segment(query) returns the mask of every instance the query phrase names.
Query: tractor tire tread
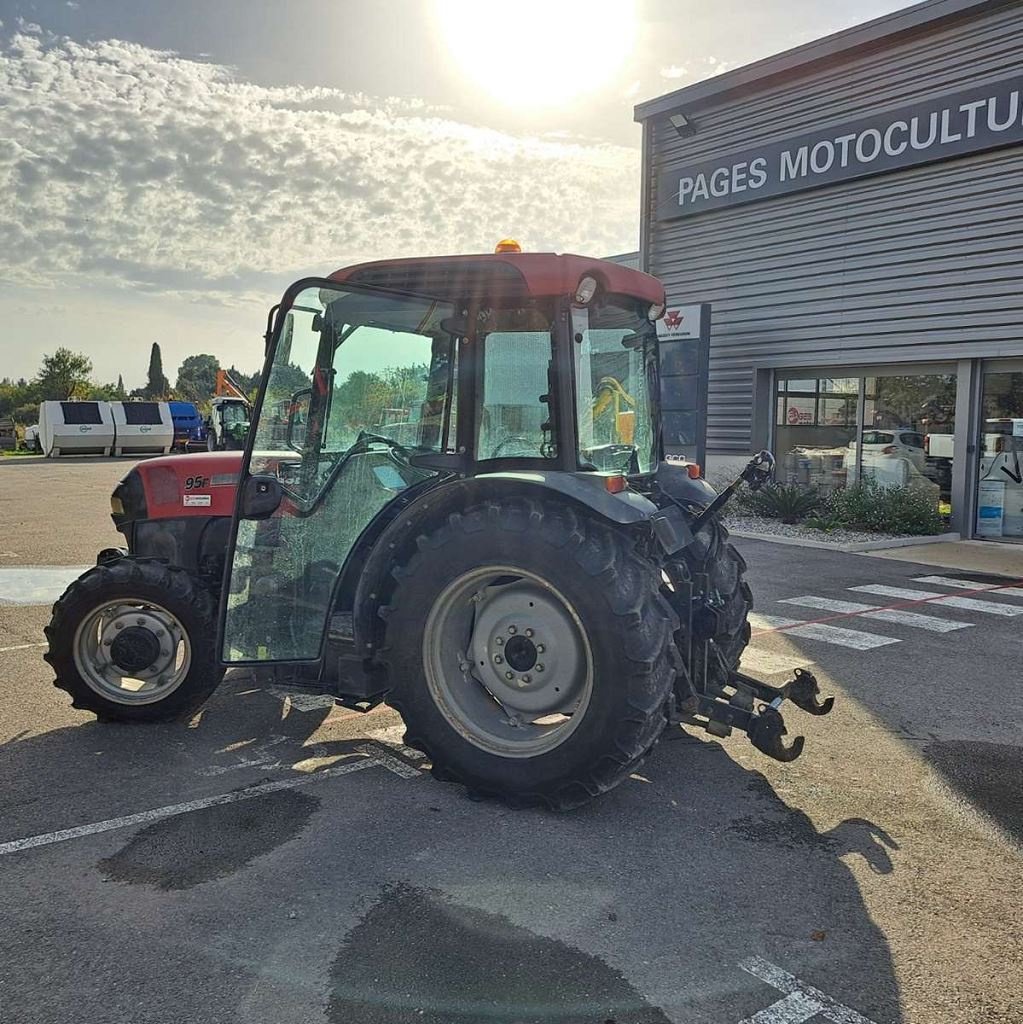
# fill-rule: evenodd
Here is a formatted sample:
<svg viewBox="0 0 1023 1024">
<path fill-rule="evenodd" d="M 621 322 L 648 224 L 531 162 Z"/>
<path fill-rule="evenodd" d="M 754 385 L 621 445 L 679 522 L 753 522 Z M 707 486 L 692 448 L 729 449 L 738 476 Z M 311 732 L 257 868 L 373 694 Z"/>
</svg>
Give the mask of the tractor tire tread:
<svg viewBox="0 0 1023 1024">
<path fill-rule="evenodd" d="M 660 595 L 657 574 L 637 550 L 631 537 L 561 504 L 518 499 L 502 503 L 490 501 L 449 516 L 438 529 L 417 539 L 417 550 L 404 565 L 393 570 L 394 589 L 382 614 L 386 627 L 381 656 L 390 683 L 388 702 L 406 721 L 405 744 L 426 754 L 436 779 L 462 784 L 473 798 L 488 797 L 515 808 L 539 805 L 560 811 L 575 808 L 618 785 L 643 762 L 665 727 L 677 660 L 673 637 L 679 621 L 669 603 Z M 603 595 L 611 629 L 621 638 L 627 673 L 616 682 L 624 688 L 623 713 L 619 716 L 610 749 L 593 751 L 589 763 L 577 768 L 572 776 L 527 792 L 507 789 L 479 775 L 448 757 L 443 745 L 424 733 L 410 714 L 410 687 L 426 685 L 424 678 L 399 670 L 397 650 L 416 616 L 425 617 L 425 608 L 402 609 L 402 590 L 427 564 L 424 551 L 441 552 L 450 545 L 466 544 L 486 530 L 506 535 L 529 534 L 531 541 L 562 552 L 593 583 L 592 592 Z"/>
</svg>

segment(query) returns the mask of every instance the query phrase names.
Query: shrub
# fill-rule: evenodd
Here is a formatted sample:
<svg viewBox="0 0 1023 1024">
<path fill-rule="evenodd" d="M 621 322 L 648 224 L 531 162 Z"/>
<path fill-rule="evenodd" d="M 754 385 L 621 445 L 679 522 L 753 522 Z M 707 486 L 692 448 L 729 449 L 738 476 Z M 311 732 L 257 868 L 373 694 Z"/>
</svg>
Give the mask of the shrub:
<svg viewBox="0 0 1023 1024">
<path fill-rule="evenodd" d="M 835 530 L 843 528 L 845 524 L 841 517 L 835 514 L 826 507 L 824 507 L 815 514 L 805 519 L 804 524 L 809 527 L 824 532 L 832 532 Z"/>
<path fill-rule="evenodd" d="M 748 493 L 747 501 L 751 511 L 764 517 L 780 519 L 783 523 L 792 524 L 798 523 L 817 509 L 821 501 L 817 491 L 794 485 L 785 485 L 774 483 L 768 485 L 757 491 Z"/>
<path fill-rule="evenodd" d="M 872 481 L 866 481 L 834 492 L 828 499 L 824 508 L 824 514 L 829 520 L 836 520 L 841 525 L 865 531 L 913 535 L 928 535 L 942 532 L 945 526 L 930 488 L 910 486 L 901 487 L 880 485 Z"/>
</svg>

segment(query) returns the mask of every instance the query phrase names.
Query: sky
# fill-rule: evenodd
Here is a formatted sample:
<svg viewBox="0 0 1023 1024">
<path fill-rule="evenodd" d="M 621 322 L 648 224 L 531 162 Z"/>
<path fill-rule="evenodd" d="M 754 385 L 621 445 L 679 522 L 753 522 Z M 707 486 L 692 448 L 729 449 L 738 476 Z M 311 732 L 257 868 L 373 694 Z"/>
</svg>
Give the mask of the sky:
<svg viewBox="0 0 1023 1024">
<path fill-rule="evenodd" d="M 151 342 L 159 341 L 170 380 L 185 356 L 205 351 L 250 373 L 261 364 L 266 314 L 292 280 L 373 258 L 490 251 L 498 239 L 512 235 L 528 250 L 610 255 L 639 247 L 639 128 L 633 121 L 634 104 L 910 4 L 894 0 L 526 0 L 144 0 L 0 0 L 0 378 L 34 376 L 43 354 L 63 345 L 89 355 L 98 381 L 123 380 L 128 389 L 143 384 Z"/>
</svg>

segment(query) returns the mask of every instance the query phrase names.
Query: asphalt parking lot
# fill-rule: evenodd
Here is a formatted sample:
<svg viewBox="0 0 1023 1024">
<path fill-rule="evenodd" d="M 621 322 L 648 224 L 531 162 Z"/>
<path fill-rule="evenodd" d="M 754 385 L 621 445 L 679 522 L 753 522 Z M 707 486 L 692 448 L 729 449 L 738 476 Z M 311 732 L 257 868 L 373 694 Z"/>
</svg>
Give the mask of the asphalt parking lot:
<svg viewBox="0 0 1023 1024">
<path fill-rule="evenodd" d="M 401 741 L 399 718 L 386 707 L 363 715 L 288 696 L 248 673 L 234 673 L 192 722 L 148 727 L 104 725 L 70 708 L 40 656 L 49 600 L 19 568 L 87 566 L 99 548 L 118 543 L 107 516 L 109 491 L 130 463 L 3 461 L 0 473 L 0 1019 L 20 1022 L 401 1022 L 789 1024 L 802 1021 L 1020 1024 L 1023 997 L 1023 860 L 1023 582 L 901 561 L 743 541 L 759 618 L 747 667 L 782 678 L 796 664 L 810 665 L 839 704 L 828 718 L 788 713 L 789 730 L 807 735 L 806 754 L 790 765 L 768 761 L 739 736 L 720 743 L 679 733 L 662 741 L 639 774 L 606 798 L 576 813 L 510 811 L 434 781 Z"/>
</svg>

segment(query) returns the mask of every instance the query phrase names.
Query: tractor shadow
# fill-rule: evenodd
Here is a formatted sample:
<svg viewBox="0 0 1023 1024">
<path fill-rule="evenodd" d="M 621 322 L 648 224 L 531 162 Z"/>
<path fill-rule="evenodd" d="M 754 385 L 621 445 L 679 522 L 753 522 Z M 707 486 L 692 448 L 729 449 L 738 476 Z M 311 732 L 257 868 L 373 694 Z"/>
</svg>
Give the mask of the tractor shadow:
<svg viewBox="0 0 1023 1024">
<path fill-rule="evenodd" d="M 161 911 L 106 950 L 77 945 L 85 972 L 114 954 L 130 965 L 138 950 L 171 941 L 181 920 L 198 947 L 206 937 L 192 934 L 196 916 L 216 927 L 218 955 L 258 966 L 222 979 L 244 1019 L 255 1022 L 307 1018 L 382 1024 L 492 1021 L 497 1024 L 658 1024 L 669 1020 L 711 1024 L 749 1018 L 785 995 L 751 972 L 750 958 L 760 958 L 879 1024 L 902 1021 L 897 979 L 885 935 L 873 920 L 852 867 L 860 861 L 884 881 L 894 875 L 899 840 L 886 825 L 853 816 L 824 828 L 782 798 L 763 774 L 743 768 L 719 744 L 685 737 L 660 744 L 635 778 L 580 812 L 558 815 L 469 800 L 459 787 L 368 772 L 253 798 L 111 833 L 89 874 L 99 906 L 109 914 L 142 898 Z M 375 745 L 393 756 L 398 717 L 386 709 L 367 716 L 296 710 L 253 678 L 236 672 L 192 722 L 150 726 L 106 725 L 91 719 L 41 735 L 17 737 L 0 748 L 2 841 L 200 798 L 334 765 Z M 202 1017 L 204 992 L 179 975 L 125 970 L 122 996 L 145 1006 L 157 995 L 173 1000 L 182 1020 Z M 300 903 L 312 888 L 299 936 L 280 927 L 280 906 Z M 30 850 L 7 860 L 47 865 L 46 856 L 73 856 L 72 839 L 59 854 Z M 75 1009 L 75 993 L 69 985 L 48 997 L 67 1016 Z M 242 892 L 246 918 L 230 916 Z M 51 930 L 67 919 L 55 906 Z M 48 958 L 44 928 L 37 956 Z"/>
</svg>

